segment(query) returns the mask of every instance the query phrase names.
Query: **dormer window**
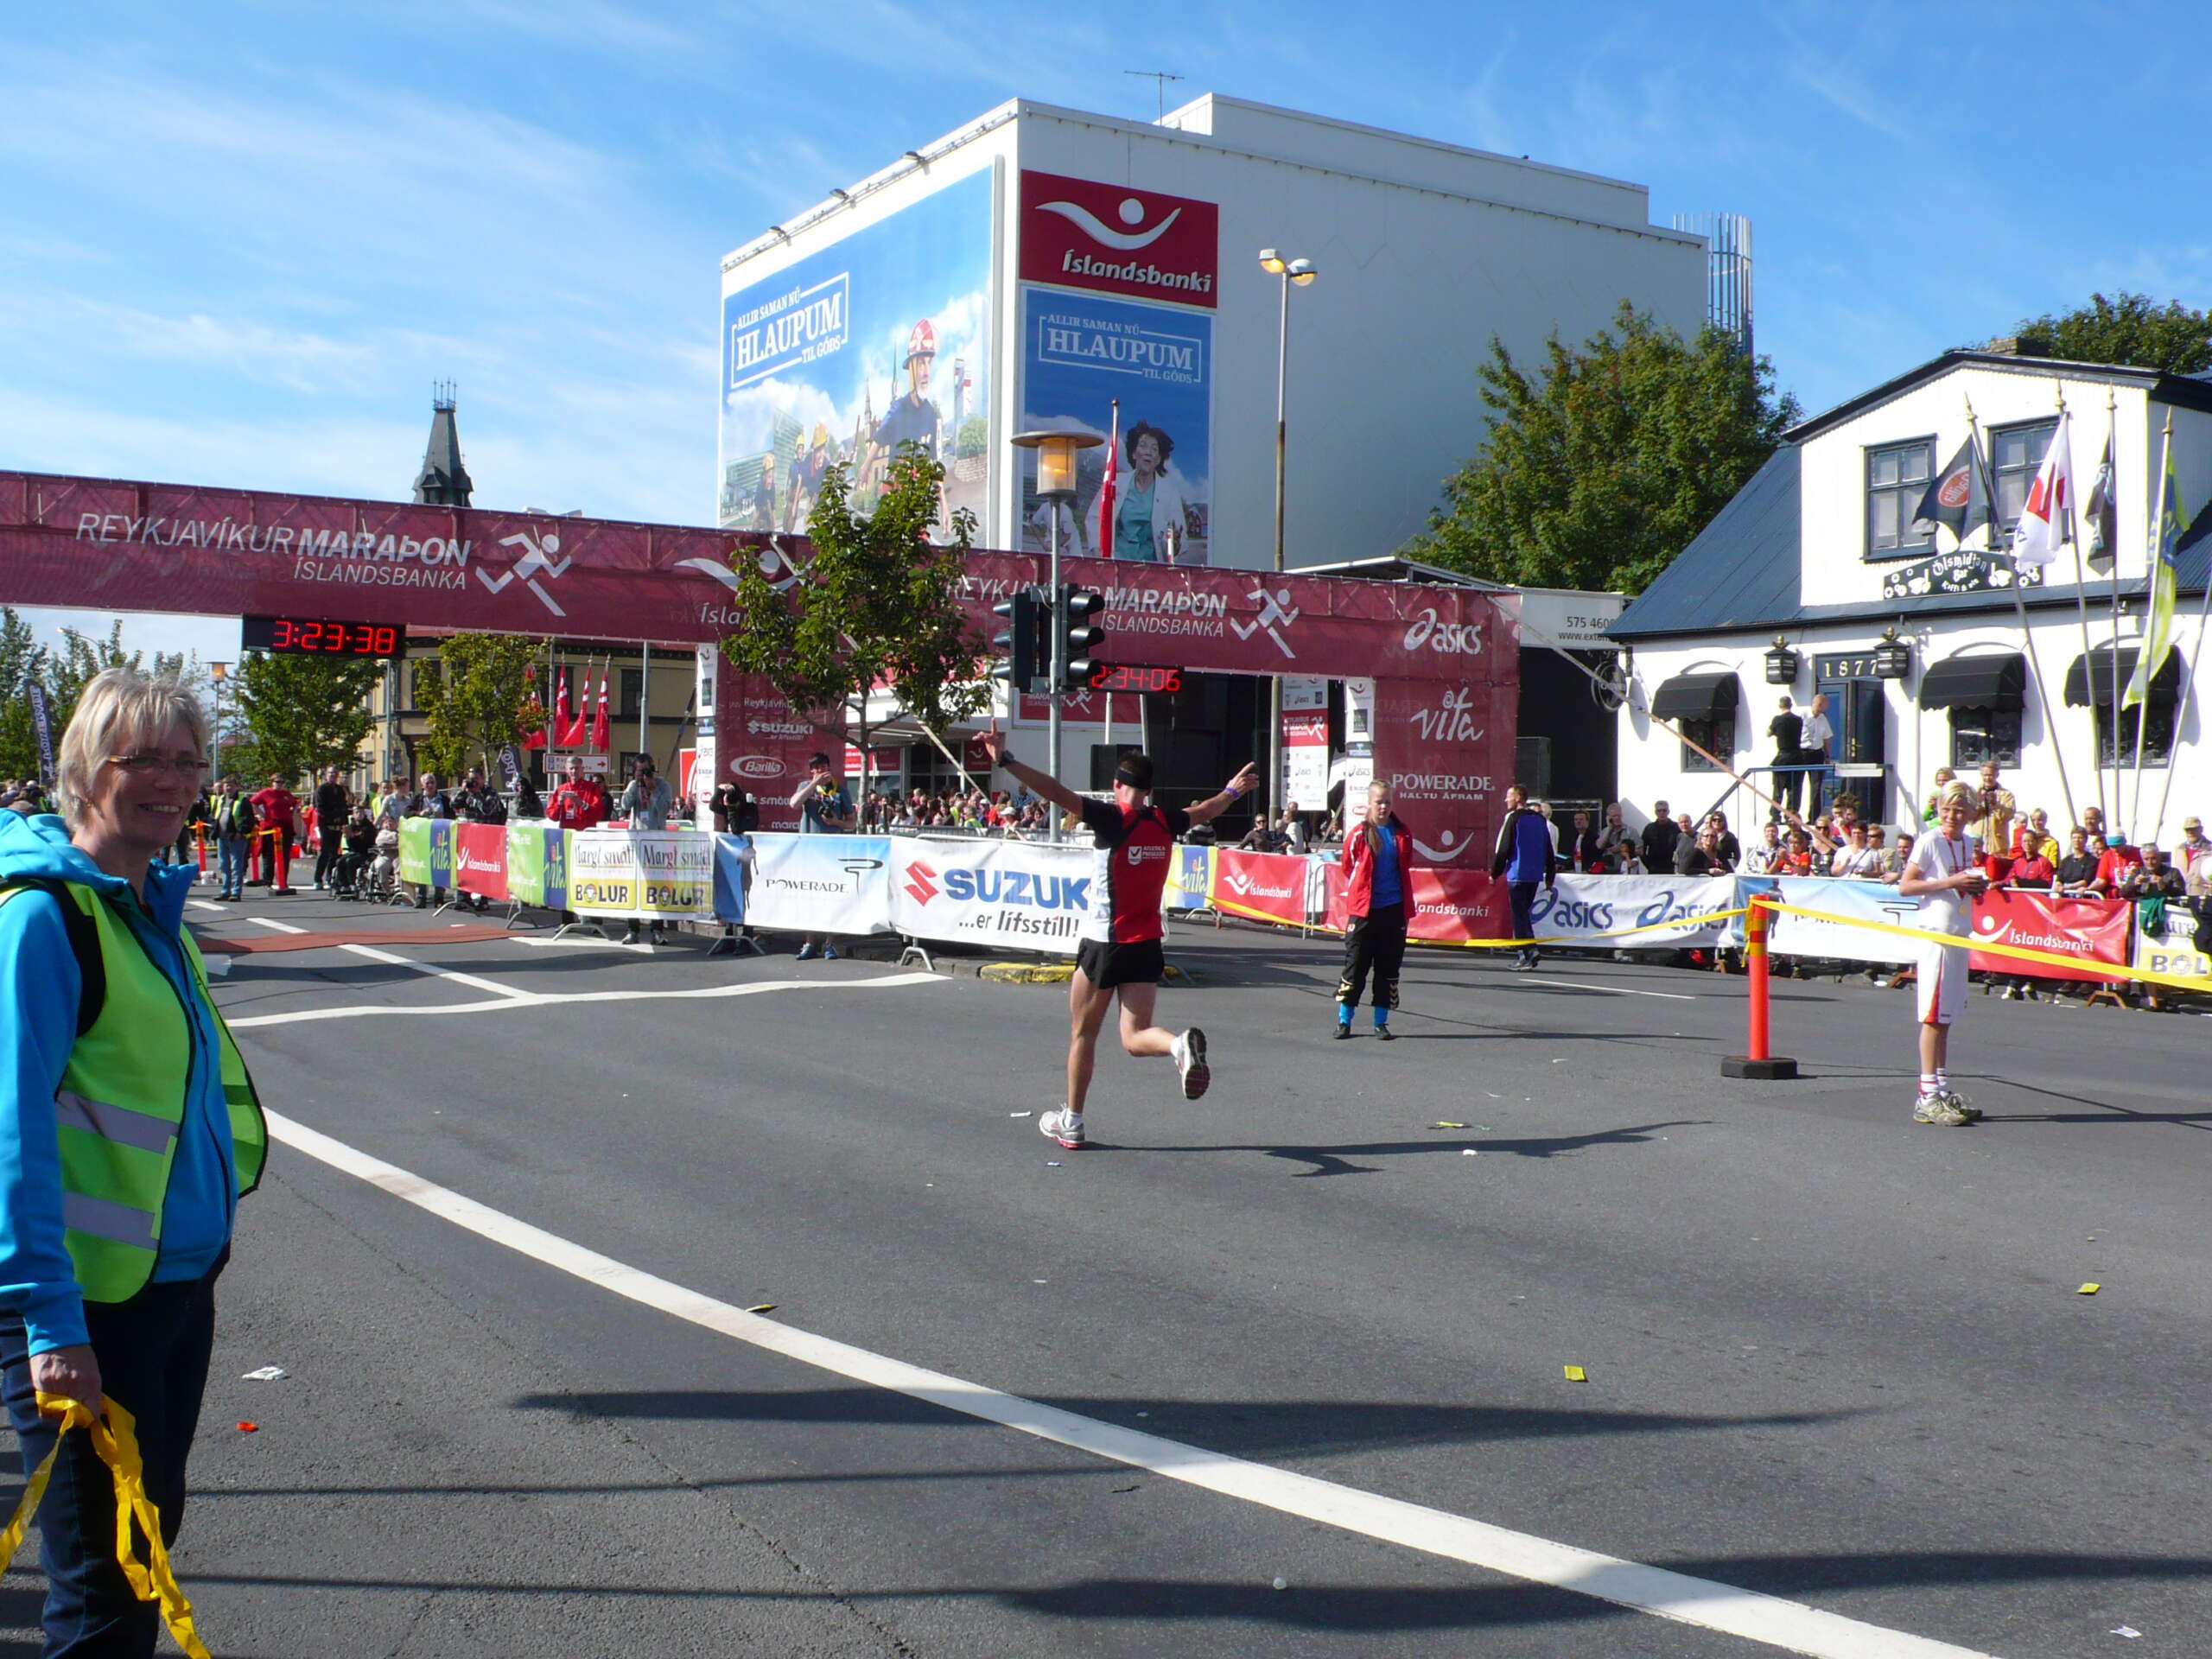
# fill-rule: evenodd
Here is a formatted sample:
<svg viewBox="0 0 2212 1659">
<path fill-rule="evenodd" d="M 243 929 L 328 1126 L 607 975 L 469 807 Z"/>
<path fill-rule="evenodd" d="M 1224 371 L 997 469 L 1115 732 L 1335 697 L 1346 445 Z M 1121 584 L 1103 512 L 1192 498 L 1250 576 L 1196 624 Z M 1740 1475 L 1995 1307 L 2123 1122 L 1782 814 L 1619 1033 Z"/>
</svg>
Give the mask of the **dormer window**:
<svg viewBox="0 0 2212 1659">
<path fill-rule="evenodd" d="M 1928 551 L 1933 547 L 1932 536 L 1914 524 L 1914 517 L 1931 480 L 1934 460 L 1934 438 L 1923 438 L 1906 442 L 1866 449 L 1867 557 L 1873 559 L 1897 557 Z"/>
</svg>

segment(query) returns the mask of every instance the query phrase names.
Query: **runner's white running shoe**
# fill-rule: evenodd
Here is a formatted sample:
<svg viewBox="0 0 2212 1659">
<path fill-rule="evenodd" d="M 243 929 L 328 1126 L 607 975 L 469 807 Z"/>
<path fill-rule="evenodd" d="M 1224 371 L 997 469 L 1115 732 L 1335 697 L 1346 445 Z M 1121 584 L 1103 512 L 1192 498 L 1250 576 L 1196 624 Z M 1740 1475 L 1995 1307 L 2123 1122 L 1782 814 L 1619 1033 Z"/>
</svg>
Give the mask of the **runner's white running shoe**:
<svg viewBox="0 0 2212 1659">
<path fill-rule="evenodd" d="M 1974 1121 L 1943 1095 L 1924 1094 L 1917 1096 L 1914 1114 L 1916 1122 L 1955 1127 L 1964 1126 Z"/>
<path fill-rule="evenodd" d="M 1040 1132 L 1066 1149 L 1081 1149 L 1087 1144 L 1083 1118 L 1063 1109 L 1043 1114 L 1037 1122 Z"/>
<path fill-rule="evenodd" d="M 1983 1115 L 1981 1109 L 1966 1102 L 1962 1096 L 1955 1090 L 1946 1091 L 1943 1097 L 1947 1104 L 1970 1122 L 1981 1120 Z"/>
<path fill-rule="evenodd" d="M 1211 1072 L 1206 1058 L 1206 1039 L 1201 1029 L 1193 1027 L 1175 1039 L 1172 1052 L 1180 1074 L 1184 1096 L 1194 1100 L 1203 1096 L 1210 1086 Z"/>
</svg>

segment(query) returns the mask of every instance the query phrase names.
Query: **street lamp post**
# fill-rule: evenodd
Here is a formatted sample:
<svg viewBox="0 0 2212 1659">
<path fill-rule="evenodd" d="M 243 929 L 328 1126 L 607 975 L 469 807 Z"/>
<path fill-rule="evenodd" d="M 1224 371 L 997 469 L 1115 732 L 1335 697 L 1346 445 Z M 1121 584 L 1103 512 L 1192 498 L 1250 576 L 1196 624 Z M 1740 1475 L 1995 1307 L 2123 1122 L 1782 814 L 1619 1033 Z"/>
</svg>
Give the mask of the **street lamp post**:
<svg viewBox="0 0 2212 1659">
<path fill-rule="evenodd" d="M 1262 249 L 1258 257 L 1262 270 L 1281 278 L 1273 556 L 1272 569 L 1278 575 L 1285 569 L 1287 322 L 1288 294 L 1292 286 L 1308 287 L 1318 276 L 1318 268 L 1309 257 L 1284 258 L 1274 248 Z M 1282 777 L 1281 676 L 1270 677 L 1268 745 L 1270 760 L 1268 791 L 1263 798 L 1265 807 L 1274 808 L 1286 794 Z"/>
<path fill-rule="evenodd" d="M 1096 435 L 1077 431 L 1038 431 L 1018 434 L 1010 440 L 1014 446 L 1036 452 L 1038 494 L 1048 505 L 1049 592 L 1052 597 L 1052 634 L 1048 689 L 1048 770 L 1056 782 L 1060 780 L 1062 740 L 1062 698 L 1066 667 L 1066 638 L 1058 604 L 1060 584 L 1059 529 L 1061 512 L 1077 495 L 1077 457 L 1078 450 L 1099 446 L 1103 441 Z M 1056 812 L 1047 816 L 1047 839 L 1054 843 L 1059 840 L 1059 817 Z M 1009 713 L 1009 721 L 1019 715 L 1019 687 L 1010 692 L 1017 700 Z"/>
<path fill-rule="evenodd" d="M 213 726 L 210 744 L 210 767 L 209 787 L 211 795 L 223 772 L 222 741 L 222 692 L 231 664 L 226 661 L 209 661 L 207 665 L 212 679 L 213 690 Z"/>
</svg>

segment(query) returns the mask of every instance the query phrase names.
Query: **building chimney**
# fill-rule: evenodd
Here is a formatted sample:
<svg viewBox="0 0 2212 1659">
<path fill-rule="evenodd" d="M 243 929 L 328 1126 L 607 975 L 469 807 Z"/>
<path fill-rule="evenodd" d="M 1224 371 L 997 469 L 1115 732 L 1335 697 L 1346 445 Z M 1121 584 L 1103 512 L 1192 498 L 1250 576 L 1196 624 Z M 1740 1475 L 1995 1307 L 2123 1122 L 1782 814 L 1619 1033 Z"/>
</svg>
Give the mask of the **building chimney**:
<svg viewBox="0 0 2212 1659">
<path fill-rule="evenodd" d="M 1989 354 L 2028 358 L 2047 358 L 2051 351 L 2050 342 L 2044 337 L 2031 334 L 1999 338 L 1989 341 L 1984 349 Z"/>
</svg>

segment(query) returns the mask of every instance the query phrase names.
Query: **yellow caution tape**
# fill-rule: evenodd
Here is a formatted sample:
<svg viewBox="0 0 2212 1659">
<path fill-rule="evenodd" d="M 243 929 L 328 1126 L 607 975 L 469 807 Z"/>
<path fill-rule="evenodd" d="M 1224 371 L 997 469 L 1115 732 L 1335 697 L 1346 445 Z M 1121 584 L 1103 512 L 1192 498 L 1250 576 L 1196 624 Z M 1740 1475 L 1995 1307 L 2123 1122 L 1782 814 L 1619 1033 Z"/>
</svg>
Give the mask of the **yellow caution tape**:
<svg viewBox="0 0 2212 1659">
<path fill-rule="evenodd" d="M 1410 938 L 1408 943 L 1478 950 L 1522 949 L 1543 945 L 1572 947 L 1591 940 L 1617 938 L 1649 931 L 1680 929 L 1746 915 L 1746 909 L 1740 907 L 1716 912 L 1703 912 L 1637 926 L 1578 935 L 1496 940 L 1444 940 Z M 1216 896 L 1211 901 L 1215 908 L 1230 913 L 1285 926 L 1310 926 L 1332 932 L 1322 924 L 1289 923 L 1273 914 L 1241 906 L 1232 900 Z"/>
<path fill-rule="evenodd" d="M 0 1572 L 11 1563 L 45 1494 L 61 1448 L 61 1437 L 78 1427 L 88 1430 L 94 1451 L 112 1473 L 117 1498 L 117 1558 L 135 1595 L 142 1601 L 157 1601 L 171 1637 L 189 1659 L 213 1659 L 196 1633 L 190 1604 L 172 1573 L 156 1508 L 145 1491 L 142 1458 L 136 1440 L 134 1416 L 111 1398 L 103 1397 L 104 1422 L 79 1401 L 40 1390 L 35 1398 L 41 1414 L 61 1419 L 55 1445 L 34 1472 L 6 1529 L 0 1532 Z M 140 1562 L 134 1546 L 133 1524 L 147 1541 L 147 1560 Z"/>
<path fill-rule="evenodd" d="M 1858 929 L 1892 934 L 1988 955 L 2050 964 L 2074 970 L 2074 976 L 2082 979 L 2126 979 L 2160 984 L 2202 993 L 2209 988 L 2203 978 L 2165 974 L 2119 964 L 2106 963 L 2061 954 L 1853 917 L 1841 916 L 1770 900 L 1770 909 Z"/>
</svg>

